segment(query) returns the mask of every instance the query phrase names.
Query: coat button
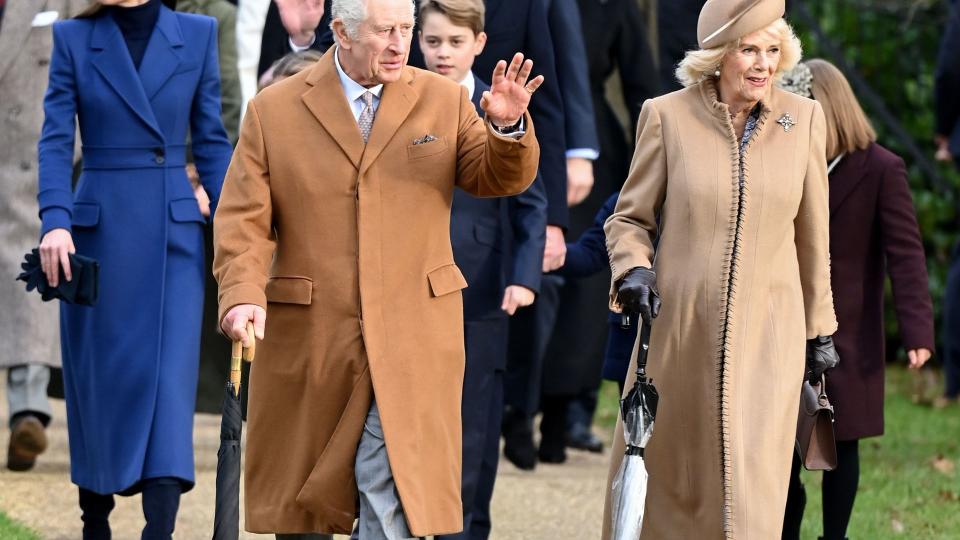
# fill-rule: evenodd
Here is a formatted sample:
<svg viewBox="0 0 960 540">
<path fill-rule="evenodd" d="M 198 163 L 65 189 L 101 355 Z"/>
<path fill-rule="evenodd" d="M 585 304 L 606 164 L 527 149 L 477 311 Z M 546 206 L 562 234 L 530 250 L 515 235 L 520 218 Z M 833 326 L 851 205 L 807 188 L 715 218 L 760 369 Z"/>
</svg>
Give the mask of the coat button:
<svg viewBox="0 0 960 540">
<path fill-rule="evenodd" d="M 156 148 L 152 151 L 154 151 L 155 157 L 154 161 L 158 164 L 165 164 L 165 154 L 163 148 Z"/>
<path fill-rule="evenodd" d="M 31 165 L 30 162 L 26 161 L 22 161 L 21 160 L 20 165 L 21 170 L 25 171 L 29 171 L 31 169 Z"/>
</svg>

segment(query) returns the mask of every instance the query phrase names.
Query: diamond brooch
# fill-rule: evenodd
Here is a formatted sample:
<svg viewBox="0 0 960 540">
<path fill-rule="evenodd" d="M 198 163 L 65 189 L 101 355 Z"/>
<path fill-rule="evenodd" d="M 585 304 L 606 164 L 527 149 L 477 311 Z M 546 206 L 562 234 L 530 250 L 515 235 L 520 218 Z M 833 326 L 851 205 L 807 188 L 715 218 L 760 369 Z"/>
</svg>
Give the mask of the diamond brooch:
<svg viewBox="0 0 960 540">
<path fill-rule="evenodd" d="M 785 132 L 788 132 L 797 124 L 789 113 L 784 113 L 777 121 L 783 128 Z"/>
</svg>

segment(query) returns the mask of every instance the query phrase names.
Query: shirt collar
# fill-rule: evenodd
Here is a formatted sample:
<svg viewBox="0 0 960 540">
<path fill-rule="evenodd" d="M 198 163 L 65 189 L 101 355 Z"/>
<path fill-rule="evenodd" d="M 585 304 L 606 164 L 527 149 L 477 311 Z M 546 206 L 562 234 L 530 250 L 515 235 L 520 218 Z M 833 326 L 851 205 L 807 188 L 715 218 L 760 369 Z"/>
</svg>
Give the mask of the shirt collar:
<svg viewBox="0 0 960 540">
<path fill-rule="evenodd" d="M 339 46 L 334 53 L 335 64 L 343 90 L 349 102 L 353 102 L 359 99 L 365 92 L 369 91 L 379 98 L 383 88 L 383 83 L 370 88 L 366 88 L 361 85 L 348 76 L 343 69 L 339 61 Z"/>
<path fill-rule="evenodd" d="M 468 97 L 472 100 L 474 95 L 476 86 L 475 82 L 475 78 L 472 71 L 468 71 L 464 79 L 458 83 L 466 88 L 468 93 Z"/>
</svg>

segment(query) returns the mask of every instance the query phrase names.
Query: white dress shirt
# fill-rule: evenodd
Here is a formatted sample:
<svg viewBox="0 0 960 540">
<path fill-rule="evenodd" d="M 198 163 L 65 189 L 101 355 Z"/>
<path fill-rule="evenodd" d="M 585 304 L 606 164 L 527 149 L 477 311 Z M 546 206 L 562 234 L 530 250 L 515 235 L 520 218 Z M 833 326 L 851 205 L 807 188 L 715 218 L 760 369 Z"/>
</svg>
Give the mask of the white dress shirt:
<svg viewBox="0 0 960 540">
<path fill-rule="evenodd" d="M 458 83 L 467 89 L 469 99 L 473 100 L 476 86 L 475 82 L 475 78 L 472 71 L 468 71 L 465 77 Z"/>
<path fill-rule="evenodd" d="M 362 99 L 363 94 L 369 91 L 374 95 L 373 103 L 374 115 L 380 105 L 380 98 L 383 88 L 383 84 L 379 84 L 373 87 L 369 88 L 364 87 L 349 77 L 342 68 L 338 58 L 339 52 L 339 46 L 334 52 L 335 64 L 341 84 L 344 93 L 353 113 L 354 118 L 358 122 L 365 105 Z"/>
</svg>

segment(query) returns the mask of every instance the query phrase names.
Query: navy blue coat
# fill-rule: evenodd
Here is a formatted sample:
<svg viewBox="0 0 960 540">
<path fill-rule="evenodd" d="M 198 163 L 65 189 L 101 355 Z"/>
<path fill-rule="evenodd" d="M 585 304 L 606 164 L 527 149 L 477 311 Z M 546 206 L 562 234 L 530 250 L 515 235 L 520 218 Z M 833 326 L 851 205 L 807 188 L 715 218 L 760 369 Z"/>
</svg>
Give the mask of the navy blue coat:
<svg viewBox="0 0 960 540">
<path fill-rule="evenodd" d="M 614 211 L 620 192 L 616 192 L 607 199 L 595 218 L 593 226 L 583 232 L 576 242 L 567 243 L 567 252 L 564 266 L 556 272 L 566 278 L 579 279 L 593 275 L 608 268 L 609 263 L 603 226 L 606 220 Z M 609 311 L 608 320 L 608 333 L 603 365 L 602 375 L 605 379 L 624 383 L 637 335 L 637 326 L 634 319 L 631 324 L 625 328 L 622 324 L 622 315 Z"/>
<path fill-rule="evenodd" d="M 458 188 L 454 191 L 451 212 L 451 241 L 454 258 L 469 285 L 463 292 L 465 358 L 461 415 L 463 440 L 461 494 L 464 512 L 464 530 L 461 534 L 438 536 L 437 539 L 485 538 L 489 531 L 489 505 L 495 479 L 499 449 L 500 421 L 503 408 L 503 372 L 505 368 L 508 325 L 508 315 L 500 309 L 505 287 L 509 285 L 521 285 L 538 293 L 540 284 L 546 225 L 546 199 L 542 180 L 539 176 L 525 192 L 509 198 L 476 198 Z M 490 87 L 475 77 L 475 86 L 472 101 L 481 117 L 483 112 L 479 105 L 481 94 Z"/>
<path fill-rule="evenodd" d="M 463 291 L 464 321 L 506 318 L 507 314 L 500 309 L 505 287 L 509 285 L 521 285 L 535 292 L 539 291 L 545 236 L 547 203 L 542 180 L 539 176 L 525 193 L 509 198 L 476 198 L 458 188 L 454 192 L 451 214 L 451 240 L 455 259 L 469 286 Z M 475 76 L 476 85 L 472 100 L 482 117 L 483 113 L 479 106 L 480 95 L 490 87 Z"/>
<path fill-rule="evenodd" d="M 488 35 L 487 45 L 475 61 L 472 72 L 489 85 L 495 64 L 501 59 L 509 62 L 517 51 L 534 61 L 534 71 L 531 77 L 541 74 L 545 76 L 545 82 L 530 102 L 529 111 L 535 123 L 537 139 L 541 149 L 540 172 L 548 202 L 548 223 L 566 228 L 568 224 L 567 199 L 565 117 L 560 85 L 556 69 L 556 57 L 550 32 L 544 0 L 486 0 L 485 30 Z M 419 48 L 418 40 L 413 39 L 408 64 L 425 69 L 422 52 Z"/>
<path fill-rule="evenodd" d="M 165 476 L 179 478 L 186 490 L 194 481 L 192 426 L 196 389 L 204 276 L 203 219 L 184 169 L 185 141 L 189 130 L 196 167 L 215 208 L 232 150 L 221 122 L 216 20 L 208 17 L 174 12 L 162 7 L 138 73 L 134 68 L 121 33 L 108 11 L 91 18 L 65 20 L 54 25 L 48 90 L 44 102 L 45 117 L 39 147 L 39 202 L 43 233 L 56 228 L 71 229 L 77 252 L 100 261 L 100 298 L 96 307 L 61 305 L 62 352 L 73 483 L 101 494 L 135 490 L 142 479 Z M 83 169 L 75 193 L 71 188 L 72 155 L 77 120 L 83 144 Z"/>
</svg>

